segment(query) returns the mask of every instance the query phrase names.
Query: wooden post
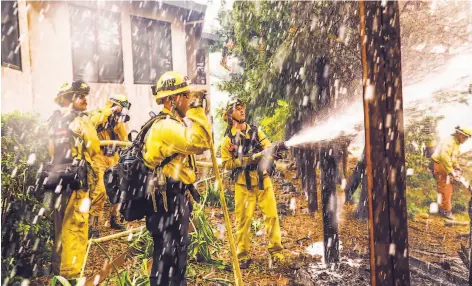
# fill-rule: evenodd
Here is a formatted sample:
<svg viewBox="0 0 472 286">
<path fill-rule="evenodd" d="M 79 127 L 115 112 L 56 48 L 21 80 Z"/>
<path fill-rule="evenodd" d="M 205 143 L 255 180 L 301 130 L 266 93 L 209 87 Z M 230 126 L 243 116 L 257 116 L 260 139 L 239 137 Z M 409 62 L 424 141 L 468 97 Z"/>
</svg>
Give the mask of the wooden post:
<svg viewBox="0 0 472 286">
<path fill-rule="evenodd" d="M 371 285 L 410 285 L 409 267 L 407 215 L 405 189 L 405 165 L 401 67 L 401 50 L 398 1 L 361 1 L 360 5 L 364 100 L 364 107 L 366 155 L 366 171 L 368 192 L 370 247 Z"/>
</svg>

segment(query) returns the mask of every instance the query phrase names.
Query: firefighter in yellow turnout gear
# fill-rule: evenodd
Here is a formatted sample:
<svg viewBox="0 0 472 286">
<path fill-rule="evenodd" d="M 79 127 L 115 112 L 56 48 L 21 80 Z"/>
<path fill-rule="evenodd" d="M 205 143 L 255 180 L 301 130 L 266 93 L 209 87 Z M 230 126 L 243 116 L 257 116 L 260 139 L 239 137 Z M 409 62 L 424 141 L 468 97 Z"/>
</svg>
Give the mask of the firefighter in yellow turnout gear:
<svg viewBox="0 0 472 286">
<path fill-rule="evenodd" d="M 72 189 L 71 184 L 63 185 L 64 180 L 59 176 L 58 183 L 54 190 L 55 197 L 54 204 L 54 220 L 55 236 L 52 254 L 52 264 L 54 273 L 58 274 L 68 279 L 74 279 L 79 277 L 86 250 L 88 238 L 88 213 L 90 204 L 89 193 L 96 184 L 96 177 L 91 168 L 93 157 L 99 153 L 99 140 L 93 124 L 87 114 L 83 112 L 88 107 L 86 98 L 90 89 L 88 85 L 80 80 L 69 84 L 64 84 L 55 99 L 56 103 L 62 107 L 61 111 L 56 111 L 50 121 L 49 136 L 49 152 L 52 159 L 50 164 L 57 170 L 63 170 L 67 168 L 77 168 L 80 180 L 80 187 Z M 56 173 L 51 171 L 44 182 L 45 187 L 47 182 L 51 183 Z"/>
<path fill-rule="evenodd" d="M 439 213 L 443 216 L 449 219 L 454 219 L 452 212 L 452 196 L 453 190 L 452 179 L 458 179 L 462 170 L 459 165 L 458 158 L 460 154 L 460 145 L 466 142 L 470 138 L 472 137 L 472 129 L 465 127 L 459 126 L 455 128 L 455 133 L 440 142 L 431 158 L 433 163 L 433 173 L 437 183 L 438 192 L 441 196 L 439 208 Z"/>
<path fill-rule="evenodd" d="M 127 114 L 121 115 L 123 111 L 129 109 L 130 105 L 127 96 L 120 94 L 111 95 L 104 108 L 97 109 L 91 112 L 90 117 L 97 131 L 100 140 L 109 140 L 128 141 L 125 123 L 129 118 Z M 105 188 L 104 175 L 106 169 L 113 167 L 118 163 L 119 156 L 116 149 L 112 146 L 103 146 L 100 153 L 94 157 L 94 167 L 98 177 L 98 183 L 94 191 L 90 193 L 91 202 L 90 217 L 90 225 L 89 236 L 99 237 L 98 225 L 99 217 L 102 217 L 106 198 L 107 197 Z M 110 209 L 110 226 L 112 229 L 123 230 L 124 226 L 119 223 L 120 214 L 119 213 L 119 205 L 114 198 L 109 198 L 113 205 Z"/>
<path fill-rule="evenodd" d="M 250 234 L 251 224 L 255 209 L 258 203 L 264 216 L 264 223 L 267 237 L 269 241 L 268 250 L 275 262 L 280 262 L 284 260 L 284 256 L 282 253 L 283 247 L 281 243 L 281 234 L 275 196 L 270 175 L 267 170 L 259 164 L 259 160 L 253 160 L 249 155 L 250 152 L 256 153 L 269 148 L 271 143 L 263 132 L 256 127 L 245 122 L 245 114 L 246 106 L 242 101 L 237 98 L 232 98 L 228 104 L 224 115 L 224 120 L 228 122 L 229 127 L 221 146 L 221 153 L 224 169 L 233 170 L 232 176 L 235 181 L 235 213 L 237 221 L 237 251 L 241 267 L 243 269 L 247 268 L 252 261 L 249 254 L 250 250 Z"/>
<path fill-rule="evenodd" d="M 144 142 L 143 157 L 146 166 L 157 173 L 161 173 L 165 177 L 159 192 L 155 192 L 157 204 L 155 209 L 151 214 L 146 216 L 146 226 L 153 238 L 154 245 L 153 262 L 150 277 L 150 285 L 186 285 L 185 275 L 187 262 L 189 239 L 188 229 L 191 210 L 188 191 L 196 180 L 195 155 L 201 153 L 210 147 L 211 133 L 211 128 L 202 106 L 204 91 L 190 92 L 190 87 L 186 77 L 177 72 L 167 72 L 161 76 L 153 90 L 157 103 L 163 104 L 164 108 L 146 135 Z M 187 127 L 183 120 L 184 116 L 193 123 L 191 127 Z"/>
</svg>

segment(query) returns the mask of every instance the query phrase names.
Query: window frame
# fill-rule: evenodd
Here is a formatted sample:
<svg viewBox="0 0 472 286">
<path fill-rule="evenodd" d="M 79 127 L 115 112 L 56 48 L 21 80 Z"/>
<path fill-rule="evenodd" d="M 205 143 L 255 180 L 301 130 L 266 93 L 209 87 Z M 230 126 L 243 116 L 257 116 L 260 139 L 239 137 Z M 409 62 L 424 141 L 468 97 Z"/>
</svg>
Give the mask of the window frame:
<svg viewBox="0 0 472 286">
<path fill-rule="evenodd" d="M 149 80 L 150 81 L 141 80 L 137 80 L 135 76 L 136 67 L 135 56 L 135 52 L 133 47 L 135 42 L 135 38 L 133 36 L 133 29 L 135 26 L 135 21 L 137 20 L 146 21 L 150 21 L 157 24 L 157 26 L 168 26 L 169 31 L 170 49 L 170 70 L 173 70 L 174 60 L 173 53 L 172 55 L 173 50 L 172 37 L 172 23 L 166 21 L 134 15 L 130 15 L 130 21 L 131 39 L 133 70 L 133 84 L 154 85 L 158 79 L 160 75 L 156 75 L 155 81 Z M 152 47 L 150 43 L 148 47 L 152 56 L 153 56 L 151 51 Z M 146 42 L 150 42 L 149 38 L 146 38 Z M 156 66 L 152 65 L 150 67 L 151 69 Z M 155 64 L 155 60 L 150 62 Z M 147 35 L 146 33 L 146 37 L 148 37 Z"/>
<path fill-rule="evenodd" d="M 83 6 L 79 5 L 69 4 L 69 12 L 70 34 L 71 39 L 72 37 L 73 22 L 71 20 L 72 14 L 71 16 L 70 9 L 71 7 L 75 9 L 88 10 L 93 14 L 93 31 L 95 39 L 94 47 L 93 47 L 95 54 L 99 57 L 96 63 L 97 78 L 92 80 L 88 79 L 87 81 L 93 83 L 115 83 L 120 84 L 124 83 L 124 65 L 123 42 L 123 32 L 122 25 L 121 12 L 114 12 L 110 10 L 102 9 L 95 7 L 91 7 Z M 121 73 L 117 75 L 116 79 L 103 79 L 100 74 L 100 67 L 101 67 L 99 51 L 99 35 L 100 37 L 99 29 L 100 17 L 107 13 L 112 15 L 114 14 L 117 16 L 119 29 L 118 38 L 120 45 L 120 50 L 119 48 L 120 55 L 119 59 L 120 63 L 118 63 L 121 69 Z M 83 79 L 78 75 L 76 75 L 74 67 L 75 65 L 74 61 L 75 57 L 73 44 L 71 43 L 72 66 L 73 80 Z"/>
<path fill-rule="evenodd" d="M 16 6 L 17 11 L 16 15 L 14 15 L 16 23 L 17 38 L 16 39 L 17 43 L 19 46 L 17 55 L 18 57 L 18 61 L 19 65 L 17 65 L 10 63 L 4 62 L 3 55 L 1 58 L 1 63 L 2 67 L 4 67 L 20 71 L 23 71 L 22 58 L 22 49 L 20 39 L 21 30 L 20 32 L 19 12 L 20 14 L 19 2 L 17 1 L 2 1 L 2 5 L 4 2 L 7 3 L 16 3 L 17 8 Z M 13 4 L 12 7 L 13 8 L 15 4 Z M 2 50 L 2 56 L 3 54 L 3 48 Z"/>
</svg>

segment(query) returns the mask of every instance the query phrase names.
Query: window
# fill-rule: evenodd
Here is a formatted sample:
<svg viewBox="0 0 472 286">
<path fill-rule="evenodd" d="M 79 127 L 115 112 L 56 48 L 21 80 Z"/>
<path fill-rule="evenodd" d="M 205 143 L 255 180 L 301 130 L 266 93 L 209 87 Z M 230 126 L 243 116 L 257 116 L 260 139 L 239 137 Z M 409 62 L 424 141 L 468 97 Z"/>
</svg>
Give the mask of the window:
<svg viewBox="0 0 472 286">
<path fill-rule="evenodd" d="M 132 15 L 131 22 L 134 76 L 134 82 L 138 84 L 155 84 L 157 79 L 165 72 L 172 70 L 172 55 L 171 32 L 171 27 L 170 23 L 133 16 Z"/>
<path fill-rule="evenodd" d="M 21 70 L 21 55 L 19 37 L 18 10 L 18 1 L 1 1 L 1 33 L 2 37 L 1 50 L 1 58 L 2 64 Z"/>
<path fill-rule="evenodd" d="M 206 67 L 206 63 L 205 50 L 203 49 L 198 49 L 196 55 L 196 66 L 197 74 L 195 82 L 197 84 L 205 85 L 206 83 L 206 70 L 205 72 Z"/>
<path fill-rule="evenodd" d="M 115 83 L 122 83 L 124 78 L 123 73 L 123 62 L 121 36 L 121 28 L 120 13 L 116 13 L 108 11 L 85 8 L 70 5 L 70 12 L 73 70 L 74 80 L 83 79 L 92 82 L 106 83 L 110 82 Z"/>
</svg>

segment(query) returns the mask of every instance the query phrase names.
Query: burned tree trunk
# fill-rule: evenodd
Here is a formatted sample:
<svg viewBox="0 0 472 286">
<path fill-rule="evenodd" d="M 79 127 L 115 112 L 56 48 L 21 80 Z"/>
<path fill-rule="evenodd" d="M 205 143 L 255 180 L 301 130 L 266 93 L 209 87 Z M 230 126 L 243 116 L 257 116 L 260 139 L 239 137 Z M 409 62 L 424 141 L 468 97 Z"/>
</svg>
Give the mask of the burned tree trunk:
<svg viewBox="0 0 472 286">
<path fill-rule="evenodd" d="M 321 175 L 322 195 L 323 228 L 324 236 L 324 250 L 325 262 L 326 264 L 333 263 L 337 263 L 339 260 L 339 247 L 338 226 L 336 214 L 337 208 L 336 187 L 337 163 L 332 149 L 322 148 L 320 154 Z"/>
<path fill-rule="evenodd" d="M 360 195 L 356 210 L 356 218 L 363 220 L 368 218 L 368 199 L 367 184 L 365 175 L 363 175 L 361 185 Z"/>
<path fill-rule="evenodd" d="M 398 2 L 360 1 L 362 60 L 363 68 L 366 159 L 366 172 L 368 193 L 371 273 L 371 285 L 410 285 L 406 196 L 404 138 L 402 92 L 400 34 Z"/>
<path fill-rule="evenodd" d="M 303 183 L 304 187 L 303 189 L 306 193 L 308 197 L 308 209 L 310 213 L 314 213 L 318 210 L 317 187 L 316 179 L 315 158 L 315 152 L 312 150 L 304 150 L 305 157 L 304 164 L 304 171 L 306 178 Z"/>
<path fill-rule="evenodd" d="M 302 182 L 302 186 L 303 192 L 307 195 L 308 199 L 308 208 L 310 213 L 314 213 L 318 210 L 317 189 L 316 175 L 315 164 L 315 152 L 313 148 L 303 148 L 299 149 L 300 167 Z M 301 116 L 301 126 L 306 127 L 310 127 L 313 123 L 313 115 L 314 111 L 313 106 L 308 101 L 305 106 L 302 107 Z"/>
</svg>

